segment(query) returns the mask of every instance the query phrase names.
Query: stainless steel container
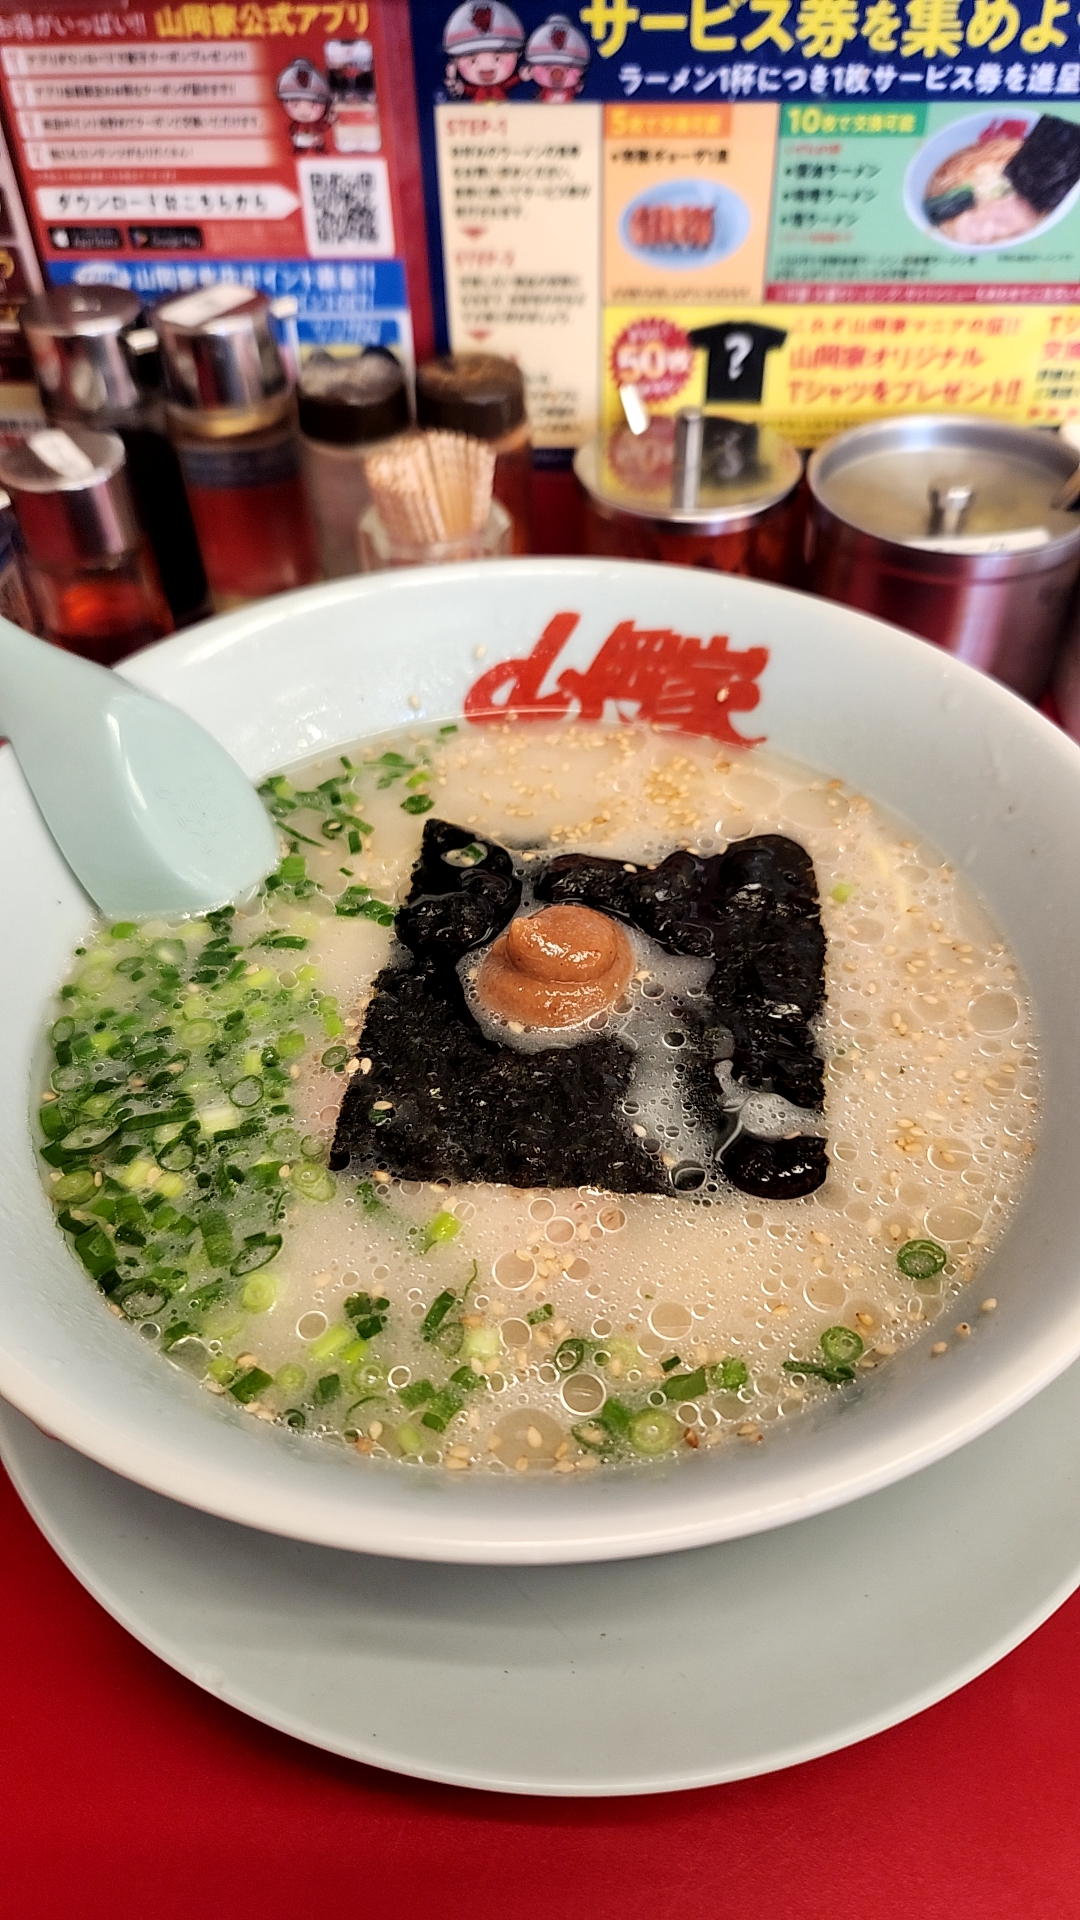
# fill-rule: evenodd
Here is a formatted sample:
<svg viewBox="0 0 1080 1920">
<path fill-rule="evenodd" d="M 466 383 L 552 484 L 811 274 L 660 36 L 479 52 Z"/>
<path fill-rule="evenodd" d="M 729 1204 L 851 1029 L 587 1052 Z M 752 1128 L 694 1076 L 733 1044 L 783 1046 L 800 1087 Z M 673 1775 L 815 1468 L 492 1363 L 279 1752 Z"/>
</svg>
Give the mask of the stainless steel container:
<svg viewBox="0 0 1080 1920">
<path fill-rule="evenodd" d="M 849 431 L 818 449 L 807 468 L 811 500 L 806 526 L 806 555 L 811 590 L 905 627 L 995 676 L 1031 700 L 1045 692 L 1080 568 L 1080 514 L 1054 504 L 1076 465 L 1077 454 L 1052 435 L 973 416 L 912 416 L 887 420 Z"/>
</svg>

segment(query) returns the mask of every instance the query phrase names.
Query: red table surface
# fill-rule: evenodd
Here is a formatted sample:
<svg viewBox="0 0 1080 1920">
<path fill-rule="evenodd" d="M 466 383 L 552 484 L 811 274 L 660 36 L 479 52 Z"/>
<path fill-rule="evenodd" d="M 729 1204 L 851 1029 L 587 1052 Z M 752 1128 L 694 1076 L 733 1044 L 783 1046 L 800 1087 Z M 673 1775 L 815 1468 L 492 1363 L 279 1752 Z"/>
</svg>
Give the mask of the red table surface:
<svg viewBox="0 0 1080 1920">
<path fill-rule="evenodd" d="M 955 1696 L 903 1725 L 844 1752 L 754 1781 L 654 1798 L 570 1802 L 495 1795 L 417 1783 L 324 1754 L 254 1722 L 188 1683 L 135 1642 L 92 1601 L 49 1548 L 0 1472 L 0 1917 L 9 1920 L 184 1920 L 214 1910 L 265 1920 L 302 1920 L 331 1911 L 373 1920 L 755 1920 L 1076 1920 L 1080 1907 L 1080 1594 L 1022 1647 Z M 541 487 L 554 544 L 572 545 L 573 502 L 561 474 Z M 836 1685 L 858 1688 L 860 1647 Z"/>
<path fill-rule="evenodd" d="M 275 1920 L 339 1914 L 365 1920 L 793 1920 L 1072 1920 L 1080 1910 L 1080 1594 L 998 1667 L 917 1718 L 846 1751 L 756 1780 L 673 1795 L 602 1801 L 531 1799 L 421 1784 L 327 1755 L 255 1723 L 174 1673 L 108 1617 L 60 1564 L 0 1474 L 0 1912 L 9 1920 L 187 1920 L 210 1913 Z M 837 1687 L 858 1687 L 860 1648 L 855 1645 Z"/>
</svg>

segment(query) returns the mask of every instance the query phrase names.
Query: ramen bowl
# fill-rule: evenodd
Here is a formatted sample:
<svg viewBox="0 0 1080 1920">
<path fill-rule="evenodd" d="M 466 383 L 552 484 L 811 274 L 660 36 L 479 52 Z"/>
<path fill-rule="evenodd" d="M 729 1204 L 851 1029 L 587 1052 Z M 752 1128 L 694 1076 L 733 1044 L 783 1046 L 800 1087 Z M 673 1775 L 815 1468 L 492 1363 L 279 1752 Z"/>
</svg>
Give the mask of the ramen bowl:
<svg viewBox="0 0 1080 1920">
<path fill-rule="evenodd" d="M 0 1014 L 0 1392 L 46 1431 L 119 1473 L 177 1500 L 256 1528 L 335 1547 L 438 1561 L 536 1563 L 629 1557 L 685 1548 L 782 1525 L 869 1493 L 936 1460 L 1008 1415 L 1080 1355 L 1080 1186 L 1074 1170 L 1080 1031 L 1073 1000 L 1080 939 L 1080 750 L 1011 693 L 927 644 L 858 613 L 750 580 L 650 566 L 582 560 L 515 560 L 334 582 L 230 614 L 154 647 L 124 665 L 125 676 L 201 720 L 255 777 L 387 728 L 456 720 L 467 726 L 502 708 L 570 714 L 586 698 L 613 724 L 632 718 L 722 741 L 756 739 L 862 791 L 937 846 L 970 880 L 1027 976 L 1045 1063 L 1041 1128 L 1023 1196 L 962 1310 L 975 1331 L 931 1360 L 928 1337 L 752 1446 L 727 1446 L 594 1475 L 454 1474 L 368 1458 L 250 1418 L 226 1396 L 212 1397 L 106 1310 L 57 1231 L 38 1168 L 30 1118 L 50 1001 L 93 914 L 35 812 L 9 750 L 0 753 L 0 861 L 5 903 Z"/>
</svg>

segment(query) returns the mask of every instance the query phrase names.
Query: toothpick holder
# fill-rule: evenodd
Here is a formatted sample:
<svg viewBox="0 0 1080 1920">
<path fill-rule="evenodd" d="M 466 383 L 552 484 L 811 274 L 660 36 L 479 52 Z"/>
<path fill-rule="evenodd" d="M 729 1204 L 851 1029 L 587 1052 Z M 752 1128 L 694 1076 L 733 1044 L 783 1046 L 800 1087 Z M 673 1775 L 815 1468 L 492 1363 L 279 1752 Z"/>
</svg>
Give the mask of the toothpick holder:
<svg viewBox="0 0 1080 1920">
<path fill-rule="evenodd" d="M 358 548 L 360 571 L 367 573 L 406 567 L 442 564 L 495 557 L 512 553 L 513 547 L 511 518 L 499 501 L 492 500 L 487 520 L 482 528 L 443 541 L 416 543 L 392 538 L 385 527 L 376 506 L 369 507 L 361 517 L 358 526 Z"/>
</svg>

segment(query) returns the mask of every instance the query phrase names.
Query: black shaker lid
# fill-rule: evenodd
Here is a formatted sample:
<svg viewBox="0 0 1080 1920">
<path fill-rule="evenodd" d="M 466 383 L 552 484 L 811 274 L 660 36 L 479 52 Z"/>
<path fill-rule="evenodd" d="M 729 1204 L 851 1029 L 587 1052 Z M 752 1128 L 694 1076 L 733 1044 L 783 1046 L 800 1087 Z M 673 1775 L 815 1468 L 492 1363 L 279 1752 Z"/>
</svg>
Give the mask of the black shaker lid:
<svg viewBox="0 0 1080 1920">
<path fill-rule="evenodd" d="M 485 353 L 447 353 L 418 368 L 416 383 L 418 423 L 422 426 L 462 432 L 483 440 L 497 440 L 521 424 L 526 418 L 525 392 L 522 374 L 516 363 L 497 355 Z"/>
<path fill-rule="evenodd" d="M 402 366 L 388 348 L 373 347 L 342 357 L 323 352 L 312 354 L 303 365 L 297 391 L 300 430 L 312 440 L 341 445 L 351 445 L 380 440 L 400 432 L 410 425 L 409 401 Z"/>
</svg>

